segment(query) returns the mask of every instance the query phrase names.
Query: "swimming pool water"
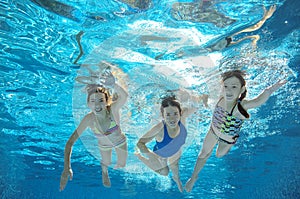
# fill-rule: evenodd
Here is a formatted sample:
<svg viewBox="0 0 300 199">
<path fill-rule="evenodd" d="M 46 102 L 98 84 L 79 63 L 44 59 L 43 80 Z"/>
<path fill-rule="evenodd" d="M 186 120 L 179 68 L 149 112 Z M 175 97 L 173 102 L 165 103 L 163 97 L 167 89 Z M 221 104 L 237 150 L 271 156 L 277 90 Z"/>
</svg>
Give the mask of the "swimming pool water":
<svg viewBox="0 0 300 199">
<path fill-rule="evenodd" d="M 155 0 L 139 8 L 118 1 L 74 0 L 70 1 L 8 0 L 0 0 L 0 87 L 1 91 L 0 110 L 0 194 L 1 198 L 137 198 L 173 198 L 300 198 L 299 143 L 299 68 L 300 62 L 299 49 L 300 31 L 299 0 L 250 1 L 215 1 L 215 10 L 236 21 L 226 26 L 216 23 L 175 20 L 171 13 L 172 5 L 177 1 Z M 280 79 L 288 79 L 289 83 L 273 95 L 266 104 L 259 108 L 251 111 L 251 119 L 243 126 L 240 140 L 230 153 L 220 160 L 213 156 L 209 159 L 191 193 L 180 193 L 171 178 L 172 173 L 167 177 L 158 176 L 145 167 L 134 155 L 136 140 L 159 119 L 159 98 L 169 89 L 184 87 L 199 93 L 210 93 L 209 109 L 197 104 L 199 110 L 188 121 L 188 137 L 180 163 L 180 174 L 183 184 L 190 177 L 210 121 L 213 105 L 218 94 L 218 75 L 222 70 L 239 67 L 247 71 L 248 96 L 252 97 L 258 94 L 266 87 Z M 122 128 L 129 140 L 129 152 L 128 163 L 124 169 L 116 171 L 110 168 L 112 187 L 108 189 L 103 187 L 101 182 L 100 157 L 93 135 L 88 130 L 74 145 L 72 156 L 73 181 L 69 182 L 64 192 L 59 192 L 60 175 L 63 169 L 63 151 L 66 142 L 82 117 L 88 110 L 85 103 L 84 85 L 75 81 L 76 77 L 88 74 L 85 68 L 73 63 L 80 51 L 75 36 L 81 31 L 85 32 L 81 38 L 84 55 L 79 59 L 79 64 L 94 63 L 104 60 L 116 64 L 118 71 L 118 80 L 127 86 L 130 98 L 122 111 Z M 176 52 L 201 46 L 217 40 L 222 36 L 231 34 L 257 22 L 263 15 L 263 5 L 267 7 L 277 4 L 276 12 L 256 33 L 260 35 L 256 50 L 252 48 L 248 40 L 219 52 L 198 54 L 193 51 L 184 58 L 176 57 Z"/>
</svg>

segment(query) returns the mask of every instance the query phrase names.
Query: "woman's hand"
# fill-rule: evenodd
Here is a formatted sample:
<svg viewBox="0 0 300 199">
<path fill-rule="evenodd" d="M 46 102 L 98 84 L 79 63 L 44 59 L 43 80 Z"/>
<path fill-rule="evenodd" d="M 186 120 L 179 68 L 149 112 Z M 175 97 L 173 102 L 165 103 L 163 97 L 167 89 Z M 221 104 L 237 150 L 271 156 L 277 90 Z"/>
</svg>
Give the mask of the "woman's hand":
<svg viewBox="0 0 300 199">
<path fill-rule="evenodd" d="M 69 178 L 70 178 L 70 182 L 71 181 L 73 177 L 73 173 L 72 169 L 64 169 L 61 176 L 60 183 L 60 191 L 63 191 L 67 183 L 68 179 Z"/>
</svg>

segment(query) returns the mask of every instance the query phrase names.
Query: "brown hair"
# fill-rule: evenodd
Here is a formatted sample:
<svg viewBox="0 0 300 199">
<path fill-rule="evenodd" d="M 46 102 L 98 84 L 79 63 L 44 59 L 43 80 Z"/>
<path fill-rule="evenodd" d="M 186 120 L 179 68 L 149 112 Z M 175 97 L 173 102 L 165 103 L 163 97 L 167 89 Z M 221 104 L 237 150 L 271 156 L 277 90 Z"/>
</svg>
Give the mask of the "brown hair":
<svg viewBox="0 0 300 199">
<path fill-rule="evenodd" d="M 242 87 L 245 86 L 246 86 L 246 82 L 244 78 L 244 76 L 247 74 L 243 71 L 239 70 L 231 70 L 233 71 L 228 71 L 224 73 L 221 75 L 223 83 L 226 79 L 233 77 L 236 77 L 240 82 Z M 245 98 L 247 93 L 247 89 L 245 87 L 245 91 L 242 93 L 237 102 L 238 104 L 238 109 L 242 115 L 248 118 L 250 117 L 247 111 L 241 106 L 240 102 Z"/>
<path fill-rule="evenodd" d="M 105 88 L 99 85 L 94 85 L 95 84 L 91 85 L 88 85 L 86 89 L 88 94 L 87 99 L 87 103 L 89 102 L 90 98 L 91 95 L 95 93 L 102 93 L 106 96 L 105 97 L 107 104 L 108 110 L 109 110 L 111 103 L 111 97 L 109 91 Z"/>
<path fill-rule="evenodd" d="M 180 115 L 181 116 L 182 111 L 181 106 L 179 102 L 179 101 L 176 100 L 175 96 L 168 96 L 164 98 L 163 99 L 161 105 L 160 111 L 161 109 L 161 114 L 163 115 L 164 108 L 171 106 L 174 106 L 178 108 Z"/>
</svg>

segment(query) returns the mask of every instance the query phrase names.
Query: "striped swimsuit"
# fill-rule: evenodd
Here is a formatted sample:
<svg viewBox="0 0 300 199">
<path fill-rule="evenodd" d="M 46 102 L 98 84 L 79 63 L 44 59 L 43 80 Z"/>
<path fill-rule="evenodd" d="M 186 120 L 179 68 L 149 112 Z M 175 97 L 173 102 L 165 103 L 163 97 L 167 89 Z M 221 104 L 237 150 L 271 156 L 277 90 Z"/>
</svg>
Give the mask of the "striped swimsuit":
<svg viewBox="0 0 300 199">
<path fill-rule="evenodd" d="M 116 123 L 114 120 L 111 120 L 110 126 L 106 131 L 105 133 L 101 133 L 96 126 L 97 126 L 95 122 L 93 130 L 95 136 L 98 138 L 98 143 L 100 148 L 104 150 L 107 149 L 105 150 L 111 149 L 115 147 L 118 147 L 126 143 L 126 137 L 121 131 L 120 127 Z"/>
<path fill-rule="evenodd" d="M 219 103 L 223 98 L 221 98 L 219 102 L 218 102 L 214 111 L 212 120 L 212 124 L 216 130 L 217 129 L 220 132 L 224 134 L 227 134 L 233 136 L 239 137 L 239 133 L 242 125 L 243 124 L 243 120 L 236 117 L 232 115 L 235 108 L 238 102 L 234 105 L 230 113 L 229 113 L 222 107 L 218 105 Z M 217 136 L 218 135 L 214 132 L 213 128 L 211 128 L 213 133 L 220 141 L 230 144 L 234 144 L 236 142 L 232 143 L 231 143 Z"/>
</svg>

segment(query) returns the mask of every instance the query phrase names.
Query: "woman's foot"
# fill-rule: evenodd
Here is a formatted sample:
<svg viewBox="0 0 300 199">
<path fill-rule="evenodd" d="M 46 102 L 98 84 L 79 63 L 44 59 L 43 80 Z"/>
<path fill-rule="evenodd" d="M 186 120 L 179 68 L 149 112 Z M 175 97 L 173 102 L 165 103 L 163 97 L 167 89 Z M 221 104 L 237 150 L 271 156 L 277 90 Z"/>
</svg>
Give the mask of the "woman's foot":
<svg viewBox="0 0 300 199">
<path fill-rule="evenodd" d="M 102 182 L 104 186 L 108 188 L 111 187 L 111 183 L 109 177 L 108 172 L 102 172 Z"/>
</svg>

